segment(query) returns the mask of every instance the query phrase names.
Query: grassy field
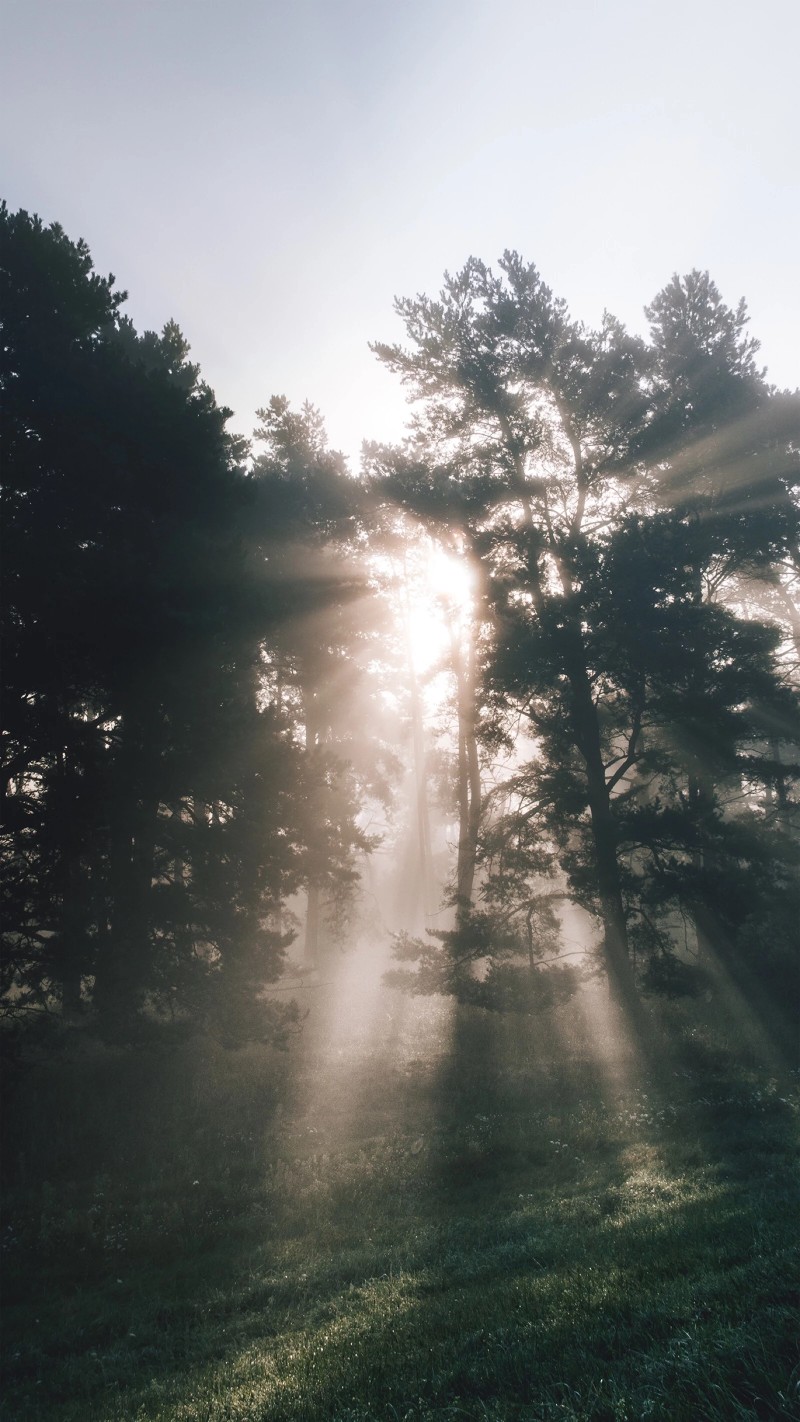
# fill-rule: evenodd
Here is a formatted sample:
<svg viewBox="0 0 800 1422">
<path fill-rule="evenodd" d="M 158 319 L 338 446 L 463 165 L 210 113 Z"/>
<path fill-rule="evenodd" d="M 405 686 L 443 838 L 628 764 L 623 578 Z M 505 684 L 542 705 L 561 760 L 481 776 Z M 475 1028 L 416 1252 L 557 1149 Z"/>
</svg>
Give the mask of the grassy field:
<svg viewBox="0 0 800 1422">
<path fill-rule="evenodd" d="M 343 1038 L 310 1026 L 285 1055 L 256 1048 L 232 1054 L 195 1042 L 172 1054 L 91 1053 L 29 1068 L 8 1086 L 5 1220 L 3 1238 L 5 1384 L 3 1418 L 15 1422 L 173 1422 L 365 1422 L 369 1419 L 662 1419 L 666 1422 L 798 1417 L 797 1307 L 796 1081 L 694 1029 L 657 1085 L 607 1055 L 600 1061 L 585 1049 L 555 1053 L 549 1034 L 432 1001 L 400 1030 L 390 1010 L 366 1036 Z"/>
</svg>

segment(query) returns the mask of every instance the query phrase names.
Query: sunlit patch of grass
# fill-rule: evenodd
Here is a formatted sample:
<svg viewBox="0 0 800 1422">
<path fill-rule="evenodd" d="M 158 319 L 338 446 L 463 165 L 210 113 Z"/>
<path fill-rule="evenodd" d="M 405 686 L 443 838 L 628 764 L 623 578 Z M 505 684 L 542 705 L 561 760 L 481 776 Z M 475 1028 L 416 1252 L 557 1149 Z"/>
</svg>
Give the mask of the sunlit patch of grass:
<svg viewBox="0 0 800 1422">
<path fill-rule="evenodd" d="M 89 1101 L 71 1146 L 61 1141 L 45 1182 L 31 1176 L 30 1161 L 48 1157 L 34 1121 L 24 1141 L 27 1177 L 12 1182 L 5 1246 L 7 1378 L 5 1415 L 17 1422 L 294 1422 L 482 1418 L 503 1422 L 655 1418 L 667 1422 L 795 1418 L 799 1401 L 794 1364 L 797 1199 L 792 1190 L 798 1095 L 754 1068 L 732 1075 L 677 1077 L 674 1092 L 639 1085 L 614 1098 L 592 1090 L 585 1065 L 505 1067 L 483 1083 L 474 1065 L 443 1075 L 440 1062 L 392 1078 L 391 1091 L 381 1095 L 366 1063 L 358 1088 L 363 1110 L 350 1125 L 307 1112 L 275 1119 L 276 1069 L 252 1054 L 193 1064 L 158 1095 L 144 1072 L 139 1106 L 120 1090 L 120 1114 L 82 1170 L 83 1131 L 103 1134 Z M 63 1106 L 75 1084 L 63 1072 Z"/>
</svg>

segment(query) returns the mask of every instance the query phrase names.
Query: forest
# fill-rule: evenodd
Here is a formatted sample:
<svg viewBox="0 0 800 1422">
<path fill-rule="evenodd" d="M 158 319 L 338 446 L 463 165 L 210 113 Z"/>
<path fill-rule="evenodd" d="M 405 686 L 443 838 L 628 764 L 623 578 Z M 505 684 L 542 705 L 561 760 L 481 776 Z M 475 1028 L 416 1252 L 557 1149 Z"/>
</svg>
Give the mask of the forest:
<svg viewBox="0 0 800 1422">
<path fill-rule="evenodd" d="M 799 1403 L 790 1266 L 800 944 L 800 395 L 768 384 L 743 301 L 729 307 L 708 272 L 674 275 L 646 308 L 649 337 L 634 336 L 611 314 L 589 329 L 516 251 L 445 275 L 438 295 L 397 299 L 405 341 L 371 349 L 410 394 L 408 433 L 396 446 L 364 441 L 359 470 L 328 444 L 323 412 L 267 390 L 251 437 L 236 435 L 175 322 L 140 334 L 124 312 L 126 294 L 61 227 L 0 207 L 3 671 L 0 1026 L 5 1096 L 10 1413 L 16 1419 L 667 1419 L 793 1418 Z"/>
</svg>

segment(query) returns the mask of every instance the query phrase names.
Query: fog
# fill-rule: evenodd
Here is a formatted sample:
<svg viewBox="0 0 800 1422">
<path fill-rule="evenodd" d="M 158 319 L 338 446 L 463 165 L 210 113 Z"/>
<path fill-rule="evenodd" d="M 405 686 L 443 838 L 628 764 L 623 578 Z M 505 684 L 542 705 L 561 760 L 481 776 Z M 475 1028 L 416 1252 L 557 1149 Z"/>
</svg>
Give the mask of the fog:
<svg viewBox="0 0 800 1422">
<path fill-rule="evenodd" d="M 4 710 L 2 767 L 0 1018 L 10 1331 L 8 1405 L 21 1422 L 373 1422 L 373 1418 L 693 1422 L 796 1415 L 797 1377 L 787 1261 L 796 1241 L 797 999 L 800 908 L 800 392 L 777 389 L 761 358 L 770 302 L 788 312 L 777 260 L 790 230 L 781 201 L 759 208 L 755 167 L 722 162 L 721 129 L 683 101 L 737 90 L 735 149 L 770 135 L 769 180 L 784 179 L 787 93 L 734 6 L 719 29 L 671 10 L 668 37 L 623 2 L 579 25 L 519 5 L 412 8 L 387 20 L 346 5 L 339 24 L 317 6 L 232 8 L 126 4 L 29 9 L 50 19 L 30 94 L 11 73 L 28 158 L 49 147 L 29 207 L 1 204 Z M 723 74 L 745 35 L 764 110 Z M 749 251 L 705 270 L 716 222 Z M 29 11 L 12 6 L 12 29 L 30 63 Z M 116 255 L 139 290 L 129 299 L 105 267 Z M 58 106 L 92 117 L 83 145 Z M 272 206 L 250 172 L 267 155 Z M 80 240 L 84 201 L 99 247 Z M 753 275 L 753 323 L 739 286 Z"/>
</svg>

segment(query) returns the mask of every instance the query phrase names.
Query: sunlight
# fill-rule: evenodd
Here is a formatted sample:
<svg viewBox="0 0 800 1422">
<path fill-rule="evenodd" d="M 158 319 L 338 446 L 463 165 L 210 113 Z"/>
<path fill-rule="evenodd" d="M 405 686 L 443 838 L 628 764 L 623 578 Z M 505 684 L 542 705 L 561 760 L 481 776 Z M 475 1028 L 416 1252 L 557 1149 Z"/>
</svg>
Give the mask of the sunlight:
<svg viewBox="0 0 800 1422">
<path fill-rule="evenodd" d="M 232 23 L 220 4 L 28 4 L 7 5 L 0 75 L 18 140 L 0 213 L 4 395 L 0 448 L 9 530 L 0 584 L 6 657 L 0 951 L 0 1257 L 6 1294 L 2 1415 L 48 1422 L 312 1422 L 454 1418 L 711 1422 L 800 1418 L 792 1291 L 800 1054 L 793 1008 L 800 963 L 800 499 L 789 170 L 796 130 L 789 6 L 686 6 L 676 18 L 614 0 L 575 19 L 567 6 L 240 4 Z M 754 325 L 776 355 L 765 307 L 786 327 L 783 370 L 762 368 L 740 282 L 752 290 Z M 714 262 L 733 302 L 690 257 Z"/>
<path fill-rule="evenodd" d="M 565 1035 L 562 1051 L 585 1056 L 592 1061 L 604 1094 L 611 1100 L 629 1093 L 644 1077 L 644 1065 L 631 1027 L 614 1001 L 605 975 L 591 975 L 581 985 L 572 1002 L 564 1025 Z M 586 911 L 566 901 L 560 908 L 564 945 L 568 950 L 583 949 L 590 957 L 597 945 L 597 928 Z"/>
<path fill-rule="evenodd" d="M 425 674 L 442 659 L 448 646 L 449 640 L 447 627 L 437 607 L 421 597 L 409 601 L 408 618 L 408 634 L 415 671 Z"/>
<path fill-rule="evenodd" d="M 475 585 L 474 573 L 466 559 L 447 552 L 438 545 L 431 544 L 420 578 L 408 592 L 407 617 L 409 641 L 416 670 L 424 674 L 444 657 L 453 637 L 462 638 L 472 609 Z"/>
<path fill-rule="evenodd" d="M 417 998 L 384 984 L 384 973 L 394 965 L 390 935 L 366 935 L 347 951 L 330 951 L 318 975 L 292 988 L 308 1017 L 294 1051 L 294 1085 L 290 1117 L 282 1122 L 277 1139 L 289 1141 L 298 1128 L 314 1141 L 316 1150 L 340 1151 L 355 1139 L 381 1142 L 396 1110 L 396 1094 L 401 1084 L 422 1067 L 446 1061 L 451 1050 L 456 1010 L 455 999 L 438 997 Z M 429 1122 L 419 1119 L 413 1132 L 417 1141 L 427 1139 Z M 412 1150 L 411 1141 L 403 1141 L 402 1150 Z"/>
<path fill-rule="evenodd" d="M 427 569 L 427 580 L 432 591 L 451 608 L 455 609 L 467 607 L 473 595 L 475 582 L 474 571 L 465 557 L 448 553 L 436 544 L 431 551 Z"/>
<path fill-rule="evenodd" d="M 647 1078 L 648 1066 L 635 1033 L 619 1004 L 614 1001 L 607 978 L 603 976 L 590 978 L 579 990 L 574 1001 L 574 1014 L 576 1033 L 586 1044 L 604 1094 L 609 1101 L 616 1101 L 627 1096 Z"/>
</svg>

